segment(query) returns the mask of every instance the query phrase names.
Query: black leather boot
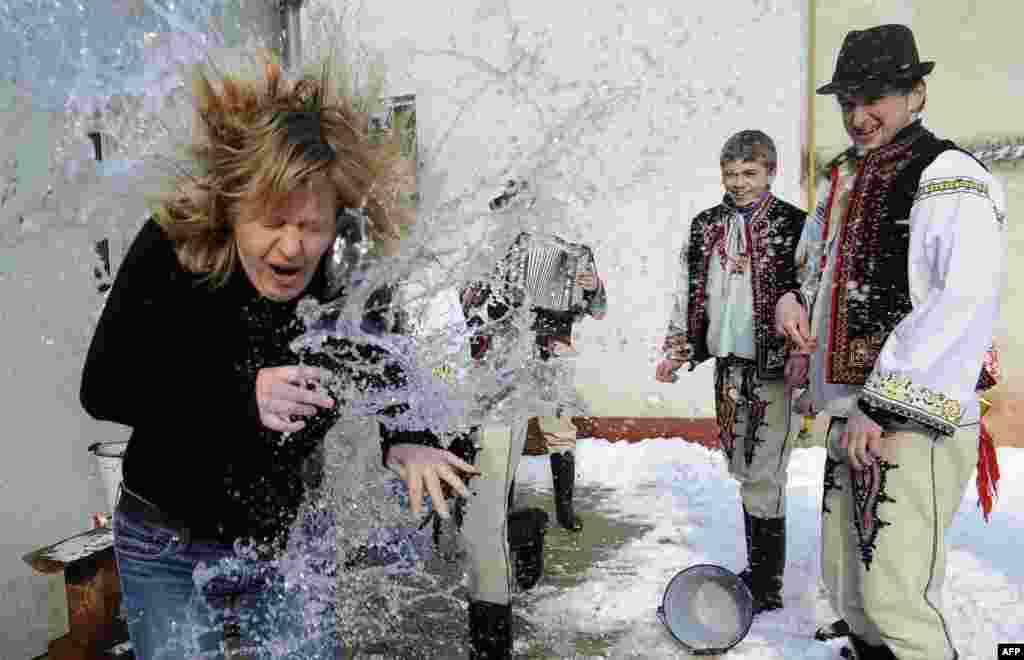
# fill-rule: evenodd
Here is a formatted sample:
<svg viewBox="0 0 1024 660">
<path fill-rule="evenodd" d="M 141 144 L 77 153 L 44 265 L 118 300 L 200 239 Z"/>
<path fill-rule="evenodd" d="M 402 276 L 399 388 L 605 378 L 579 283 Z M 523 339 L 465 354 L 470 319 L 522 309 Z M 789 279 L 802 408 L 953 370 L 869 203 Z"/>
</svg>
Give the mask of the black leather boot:
<svg viewBox="0 0 1024 660">
<path fill-rule="evenodd" d="M 570 531 L 578 531 L 582 529 L 582 522 L 574 515 L 573 498 L 575 471 L 574 455 L 571 451 L 563 454 L 557 453 L 551 454 L 550 459 L 552 471 L 554 491 L 554 497 L 556 508 L 556 516 L 560 525 Z"/>
<path fill-rule="evenodd" d="M 471 601 L 469 608 L 470 660 L 512 660 L 511 618 L 511 604 L 502 605 L 483 601 Z"/>
<path fill-rule="evenodd" d="M 850 629 L 848 623 L 843 619 L 839 619 L 831 623 L 821 626 L 815 631 L 814 639 L 818 641 L 826 641 L 850 635 Z"/>
<path fill-rule="evenodd" d="M 785 517 L 769 519 L 751 516 L 744 510 L 745 526 L 748 530 L 748 567 L 738 575 L 747 585 L 754 598 L 754 614 L 783 608 L 781 592 L 785 565 L 786 547 Z"/>
<path fill-rule="evenodd" d="M 841 657 L 851 660 L 898 660 L 893 653 L 886 645 L 873 646 L 867 644 L 862 638 L 852 633 L 849 637 L 850 645 L 841 649 Z"/>
</svg>

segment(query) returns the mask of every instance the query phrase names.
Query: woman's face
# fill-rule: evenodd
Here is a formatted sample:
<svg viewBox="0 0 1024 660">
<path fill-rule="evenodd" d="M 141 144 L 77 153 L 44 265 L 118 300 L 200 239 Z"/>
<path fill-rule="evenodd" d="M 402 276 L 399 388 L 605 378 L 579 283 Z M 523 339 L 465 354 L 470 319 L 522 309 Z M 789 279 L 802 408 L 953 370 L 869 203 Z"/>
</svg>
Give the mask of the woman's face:
<svg viewBox="0 0 1024 660">
<path fill-rule="evenodd" d="M 335 238 L 336 228 L 336 197 L 326 181 L 321 180 L 292 192 L 276 207 L 267 212 L 248 210 L 243 204 L 243 211 L 234 231 L 241 263 L 250 281 L 260 294 L 269 299 L 281 302 L 293 300 L 305 291 L 311 281 L 324 254 Z"/>
</svg>

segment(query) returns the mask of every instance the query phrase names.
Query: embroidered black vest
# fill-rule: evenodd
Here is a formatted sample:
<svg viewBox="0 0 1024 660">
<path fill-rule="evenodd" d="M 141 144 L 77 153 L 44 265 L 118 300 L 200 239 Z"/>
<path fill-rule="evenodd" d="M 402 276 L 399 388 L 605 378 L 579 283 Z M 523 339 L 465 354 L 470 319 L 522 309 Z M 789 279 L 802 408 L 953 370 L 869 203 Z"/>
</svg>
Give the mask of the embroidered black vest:
<svg viewBox="0 0 1024 660">
<path fill-rule="evenodd" d="M 912 309 L 908 268 L 910 233 L 909 217 L 923 171 L 944 151 L 959 148 L 950 140 L 941 140 L 916 121 L 898 133 L 893 142 L 867 154 L 859 161 L 848 205 L 843 213 L 832 292 L 831 341 L 826 369 L 826 382 L 862 386 L 870 374 L 885 341 L 896 326 Z M 824 210 L 827 223 L 831 217 L 839 166 L 856 157 L 850 149 L 831 163 L 833 186 Z"/>
<path fill-rule="evenodd" d="M 769 194 L 746 224 L 752 274 L 757 375 L 763 380 L 777 380 L 783 376 L 786 354 L 784 338 L 777 336 L 774 329 L 775 305 L 783 293 L 796 287 L 795 252 L 806 216 L 804 211 L 774 196 Z M 707 342 L 709 319 L 707 311 L 707 285 L 710 262 L 714 255 L 714 246 L 724 239 L 728 221 L 736 211 L 724 203 L 696 215 L 691 225 L 691 236 L 688 254 L 689 280 L 687 335 L 693 349 L 693 361 L 698 364 L 711 357 Z"/>
</svg>

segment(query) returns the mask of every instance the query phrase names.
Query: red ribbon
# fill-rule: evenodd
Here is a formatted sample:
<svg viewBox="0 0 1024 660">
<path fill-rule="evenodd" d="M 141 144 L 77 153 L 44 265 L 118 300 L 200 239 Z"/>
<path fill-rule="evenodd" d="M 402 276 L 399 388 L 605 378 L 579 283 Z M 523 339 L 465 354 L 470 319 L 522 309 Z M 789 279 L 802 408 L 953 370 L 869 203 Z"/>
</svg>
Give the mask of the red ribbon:
<svg viewBox="0 0 1024 660">
<path fill-rule="evenodd" d="M 988 430 L 984 418 L 980 424 L 979 452 L 976 483 L 979 499 L 978 505 L 982 510 L 985 521 L 989 522 L 993 501 L 998 493 L 998 483 L 1000 476 L 997 455 L 993 440 Z"/>
</svg>

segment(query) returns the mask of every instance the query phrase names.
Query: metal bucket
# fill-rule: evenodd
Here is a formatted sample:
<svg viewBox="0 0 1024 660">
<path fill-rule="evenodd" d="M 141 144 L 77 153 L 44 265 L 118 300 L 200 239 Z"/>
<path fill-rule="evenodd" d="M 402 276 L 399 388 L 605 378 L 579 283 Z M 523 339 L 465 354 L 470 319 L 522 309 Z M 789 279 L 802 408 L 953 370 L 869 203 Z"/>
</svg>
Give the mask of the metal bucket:
<svg viewBox="0 0 1024 660">
<path fill-rule="evenodd" d="M 129 441 L 117 441 L 115 442 L 101 442 L 90 445 L 87 450 L 95 456 L 107 495 L 108 507 L 108 512 L 112 513 L 115 509 L 119 487 L 122 480 L 122 461 L 124 452 Z"/>
<path fill-rule="evenodd" d="M 662 604 L 657 611 L 658 618 L 687 650 L 695 655 L 722 654 L 743 640 L 750 628 L 753 618 L 753 598 L 745 583 L 735 574 L 724 568 L 710 564 L 698 564 L 681 571 L 670 582 L 665 591 Z"/>
</svg>

